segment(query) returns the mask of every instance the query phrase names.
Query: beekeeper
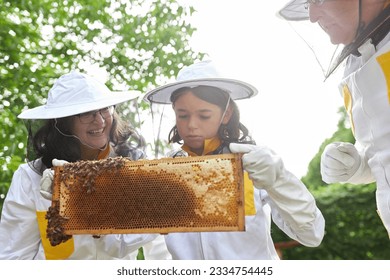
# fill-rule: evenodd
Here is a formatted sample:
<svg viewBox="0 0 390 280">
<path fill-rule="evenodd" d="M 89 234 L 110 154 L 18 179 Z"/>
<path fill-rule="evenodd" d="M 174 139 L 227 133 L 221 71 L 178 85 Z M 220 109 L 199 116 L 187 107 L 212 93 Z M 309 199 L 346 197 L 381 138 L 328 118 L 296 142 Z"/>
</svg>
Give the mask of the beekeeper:
<svg viewBox="0 0 390 280">
<path fill-rule="evenodd" d="M 136 160 L 144 157 L 143 147 L 144 143 L 143 137 L 137 133 L 135 129 L 122 121 L 114 109 L 116 105 L 139 97 L 139 92 L 112 92 L 102 83 L 92 77 L 73 71 L 60 77 L 54 84 L 49 92 L 46 104 L 35 108 L 23 111 L 18 117 L 25 120 L 29 131 L 28 144 L 28 163 L 21 164 L 14 174 L 3 207 L 0 223 L 0 259 L 134 259 L 140 247 L 146 244 L 155 258 L 169 258 L 164 242 L 156 242 L 157 235 L 127 234 L 116 234 L 104 235 L 96 238 L 91 235 L 72 235 L 67 241 L 56 246 L 51 245 L 46 235 L 47 222 L 45 215 L 51 203 L 50 197 L 53 172 L 49 169 L 54 165 L 61 165 L 67 162 L 74 162 L 80 160 L 94 160 L 121 155 Z M 157 246 L 151 247 L 151 241 L 155 242 Z M 43 196 L 40 192 L 43 185 Z"/>
<path fill-rule="evenodd" d="M 222 77 L 212 60 L 206 60 L 182 68 L 178 74 L 176 82 L 170 83 L 149 91 L 143 98 L 153 105 L 163 104 L 170 105 L 175 116 L 175 123 L 168 134 L 168 143 L 181 145 L 178 149 L 174 149 L 168 155 L 172 157 L 215 155 L 227 153 L 243 153 L 242 162 L 244 171 L 245 207 L 245 232 L 205 232 L 171 233 L 165 236 L 167 246 L 173 259 L 199 259 L 203 260 L 218 259 L 279 259 L 271 233 L 271 220 L 292 239 L 307 247 L 318 247 L 323 239 L 325 221 L 321 212 L 317 207 L 314 197 L 302 182 L 285 167 L 281 157 L 265 145 L 257 145 L 246 127 L 240 120 L 240 111 L 236 101 L 257 95 L 257 88 L 243 81 Z"/>
<path fill-rule="evenodd" d="M 390 0 L 342 0 L 338 1 L 324 0 L 311 1 L 295 0 L 285 5 L 278 13 L 285 19 L 291 21 L 298 21 L 309 20 L 313 23 L 317 23 L 328 35 L 332 43 L 344 45 L 342 51 L 328 70 L 327 77 L 331 75 L 341 63 L 345 63 L 344 74 L 339 87 L 342 96 L 349 116 L 352 130 L 356 140 L 355 144 L 347 143 L 332 143 L 326 146 L 321 158 L 321 172 L 323 180 L 328 183 L 342 182 L 357 184 L 364 184 L 376 181 L 377 186 L 376 197 L 378 212 L 390 237 L 390 93 Z"/>
</svg>

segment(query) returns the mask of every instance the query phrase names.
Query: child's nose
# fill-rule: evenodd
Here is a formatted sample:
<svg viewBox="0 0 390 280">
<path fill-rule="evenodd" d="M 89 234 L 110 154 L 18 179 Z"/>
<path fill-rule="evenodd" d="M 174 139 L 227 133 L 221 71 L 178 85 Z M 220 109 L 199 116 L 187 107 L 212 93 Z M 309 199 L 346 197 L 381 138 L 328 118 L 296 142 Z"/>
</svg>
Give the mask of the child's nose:
<svg viewBox="0 0 390 280">
<path fill-rule="evenodd" d="M 190 117 L 188 123 L 188 127 L 192 129 L 197 127 L 197 123 L 196 118 Z"/>
</svg>

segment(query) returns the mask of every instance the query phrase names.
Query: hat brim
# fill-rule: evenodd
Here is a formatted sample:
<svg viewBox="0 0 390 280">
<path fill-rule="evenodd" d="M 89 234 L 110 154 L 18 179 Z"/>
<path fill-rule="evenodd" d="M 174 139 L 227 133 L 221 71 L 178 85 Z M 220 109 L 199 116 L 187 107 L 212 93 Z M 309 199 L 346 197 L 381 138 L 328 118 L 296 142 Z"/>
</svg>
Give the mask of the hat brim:
<svg viewBox="0 0 390 280">
<path fill-rule="evenodd" d="M 138 98 L 142 94 L 138 91 L 125 91 L 121 92 L 113 92 L 110 94 L 108 94 L 103 98 L 90 103 L 77 103 L 69 105 L 63 106 L 52 106 L 44 105 L 23 111 L 22 113 L 18 115 L 18 118 L 23 119 L 53 119 L 67 117 L 75 115 L 82 113 L 100 109 L 106 107 L 115 105 Z"/>
<path fill-rule="evenodd" d="M 306 0 L 294 0 L 287 3 L 280 11 L 279 9 L 278 15 L 284 19 L 290 21 L 301 21 L 308 20 L 309 18 L 309 12 L 306 6 Z"/>
<path fill-rule="evenodd" d="M 247 83 L 240 81 L 232 79 L 218 78 L 204 78 L 202 79 L 196 79 L 176 82 L 162 86 L 150 91 L 144 96 L 144 100 L 151 103 L 171 104 L 170 98 L 172 93 L 179 88 L 188 87 L 192 88 L 198 86 L 211 86 L 223 89 L 229 92 L 230 96 L 233 100 L 244 99 L 252 97 L 256 95 L 258 91 L 255 87 Z"/>
</svg>

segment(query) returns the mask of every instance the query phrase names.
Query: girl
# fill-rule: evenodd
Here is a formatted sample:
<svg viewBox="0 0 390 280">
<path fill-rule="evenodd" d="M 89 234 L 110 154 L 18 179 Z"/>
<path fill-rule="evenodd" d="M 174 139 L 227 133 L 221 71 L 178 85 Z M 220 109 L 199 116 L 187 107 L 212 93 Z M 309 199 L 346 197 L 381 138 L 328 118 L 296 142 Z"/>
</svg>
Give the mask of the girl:
<svg viewBox="0 0 390 280">
<path fill-rule="evenodd" d="M 311 247 L 318 246 L 322 240 L 324 233 L 324 219 L 320 211 L 316 206 L 314 198 L 300 181 L 284 168 L 282 160 L 272 151 L 266 147 L 255 146 L 246 128 L 240 121 L 239 110 L 234 100 L 246 98 L 256 95 L 257 91 L 254 87 L 241 81 L 219 78 L 211 60 L 192 65 L 181 70 L 177 78 L 177 82 L 163 86 L 151 91 L 145 95 L 145 100 L 153 103 L 172 104 L 176 119 L 176 124 L 169 133 L 169 142 L 182 144 L 180 149 L 171 153 L 172 157 L 183 156 L 196 156 L 234 152 L 245 153 L 242 158 L 246 176 L 244 181 L 245 189 L 245 198 L 246 232 L 220 232 L 170 233 L 165 238 L 168 249 L 172 255 L 173 259 L 279 259 L 270 232 L 272 214 L 273 221 L 288 235 L 302 244 Z"/>
</svg>

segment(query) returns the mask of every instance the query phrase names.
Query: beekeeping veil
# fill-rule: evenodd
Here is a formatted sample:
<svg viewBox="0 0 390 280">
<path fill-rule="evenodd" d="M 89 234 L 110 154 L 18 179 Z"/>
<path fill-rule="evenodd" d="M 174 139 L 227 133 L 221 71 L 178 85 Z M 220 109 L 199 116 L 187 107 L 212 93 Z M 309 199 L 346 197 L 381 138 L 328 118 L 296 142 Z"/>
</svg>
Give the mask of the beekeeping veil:
<svg viewBox="0 0 390 280">
<path fill-rule="evenodd" d="M 309 2 L 320 2 L 318 1 L 296 0 L 291 0 L 277 13 L 281 18 L 287 20 L 297 33 L 306 43 L 312 51 L 323 71 L 325 78 L 328 78 L 343 62 L 349 55 L 353 54 L 359 56 L 358 48 L 370 38 L 375 46 L 388 34 L 390 23 L 390 0 L 377 0 L 384 3 L 384 10 L 370 23 L 365 26 L 362 22 L 362 14 L 364 7 L 361 0 L 356 0 L 359 4 L 358 13 L 359 19 L 358 28 L 356 32 L 356 36 L 353 42 L 347 45 L 332 45 L 328 37 L 327 43 L 323 37 L 313 37 L 313 34 L 321 34 L 327 37 L 324 31 L 323 32 L 317 24 L 310 23 L 309 18 Z M 343 1 L 341 0 L 323 0 L 326 1 Z"/>
</svg>

